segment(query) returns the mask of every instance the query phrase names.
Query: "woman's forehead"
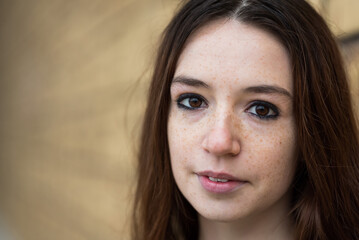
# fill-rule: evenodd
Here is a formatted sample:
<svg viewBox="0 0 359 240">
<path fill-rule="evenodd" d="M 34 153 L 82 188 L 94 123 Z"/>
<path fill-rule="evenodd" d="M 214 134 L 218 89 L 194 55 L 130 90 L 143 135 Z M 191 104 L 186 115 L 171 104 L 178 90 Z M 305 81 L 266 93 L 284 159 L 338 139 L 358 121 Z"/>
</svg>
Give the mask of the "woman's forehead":
<svg viewBox="0 0 359 240">
<path fill-rule="evenodd" d="M 284 46 L 278 41 L 276 37 L 256 27 L 234 20 L 219 20 L 210 23 L 204 26 L 191 36 L 184 49 L 178 61 L 175 76 L 184 75 L 199 79 L 210 81 L 217 80 L 218 83 L 226 82 L 235 84 L 239 81 L 248 81 L 255 82 L 259 84 L 272 84 L 277 85 L 292 91 L 292 76 L 290 62 L 288 54 Z"/>
</svg>

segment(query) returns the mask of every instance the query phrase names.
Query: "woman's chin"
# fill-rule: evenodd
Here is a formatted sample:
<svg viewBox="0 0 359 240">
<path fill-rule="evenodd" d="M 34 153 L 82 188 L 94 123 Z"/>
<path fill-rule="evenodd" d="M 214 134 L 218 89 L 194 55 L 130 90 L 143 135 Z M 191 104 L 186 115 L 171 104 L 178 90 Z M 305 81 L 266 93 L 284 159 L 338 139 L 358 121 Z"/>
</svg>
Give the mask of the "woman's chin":
<svg viewBox="0 0 359 240">
<path fill-rule="evenodd" d="M 240 213 L 234 214 L 232 210 L 232 212 L 225 212 L 221 211 L 221 212 L 212 211 L 210 212 L 199 212 L 199 217 L 203 219 L 204 220 L 210 221 L 214 221 L 226 223 L 232 222 L 246 217 L 242 214 L 238 214 Z"/>
</svg>

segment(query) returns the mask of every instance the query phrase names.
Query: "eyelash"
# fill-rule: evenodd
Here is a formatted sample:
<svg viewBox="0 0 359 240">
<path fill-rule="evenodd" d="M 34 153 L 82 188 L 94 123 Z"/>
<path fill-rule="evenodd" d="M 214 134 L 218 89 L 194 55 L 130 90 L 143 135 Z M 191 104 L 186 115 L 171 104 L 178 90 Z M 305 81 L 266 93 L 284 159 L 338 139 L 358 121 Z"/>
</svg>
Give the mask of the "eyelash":
<svg viewBox="0 0 359 240">
<path fill-rule="evenodd" d="M 187 110 L 191 110 L 191 111 L 199 109 L 205 107 L 191 107 L 187 106 L 182 103 L 184 100 L 188 99 L 188 102 L 191 98 L 193 99 L 197 99 L 201 101 L 202 102 L 201 105 L 204 103 L 207 107 L 207 101 L 201 96 L 197 94 L 190 93 L 186 93 L 179 96 L 177 100 L 176 99 L 177 105 L 178 107 Z"/>
<path fill-rule="evenodd" d="M 275 119 L 279 116 L 279 112 L 278 108 L 274 105 L 268 102 L 259 100 L 255 100 L 257 101 L 252 102 L 250 106 L 246 109 L 246 112 L 258 118 L 265 120 L 270 120 Z M 267 108 L 268 108 L 268 113 L 264 116 L 251 112 L 250 111 L 253 107 L 255 112 L 257 106 L 263 106 Z M 272 114 L 268 115 L 270 113 Z"/>
<path fill-rule="evenodd" d="M 271 120 L 275 119 L 279 116 L 279 112 L 278 108 L 274 105 L 268 102 L 259 100 L 254 100 L 246 110 L 248 113 L 262 120 Z M 176 101 L 178 107 L 185 110 L 194 111 L 208 106 L 207 101 L 201 96 L 197 94 L 190 93 L 186 93 L 181 95 L 180 95 Z M 186 106 L 183 102 L 183 101 L 188 100 L 188 102 L 191 98 L 194 99 L 201 101 L 201 105 L 201 106 L 197 107 Z M 267 110 L 268 108 L 268 112 L 269 113 L 264 116 L 258 114 L 254 112 L 250 112 L 252 108 L 255 112 L 259 106 L 264 106 Z M 204 104 L 206 106 L 202 106 Z"/>
</svg>

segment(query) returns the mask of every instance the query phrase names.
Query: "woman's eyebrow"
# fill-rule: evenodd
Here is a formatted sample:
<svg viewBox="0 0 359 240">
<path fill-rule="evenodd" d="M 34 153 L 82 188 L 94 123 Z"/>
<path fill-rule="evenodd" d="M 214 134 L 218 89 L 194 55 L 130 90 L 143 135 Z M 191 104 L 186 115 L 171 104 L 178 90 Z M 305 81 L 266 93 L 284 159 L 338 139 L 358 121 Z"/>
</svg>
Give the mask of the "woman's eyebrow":
<svg viewBox="0 0 359 240">
<path fill-rule="evenodd" d="M 202 81 L 197 79 L 184 76 L 176 76 L 178 77 L 174 77 L 173 81 L 172 79 L 172 84 L 177 83 L 184 84 L 189 86 L 198 87 L 210 88 L 210 86 L 206 84 L 206 83 Z"/>
<path fill-rule="evenodd" d="M 259 93 L 275 94 L 279 94 L 284 95 L 292 99 L 292 95 L 285 89 L 281 87 L 270 85 L 259 85 L 257 86 L 251 86 L 244 89 L 244 92 Z M 204 82 L 200 80 L 194 78 L 183 76 L 177 76 L 172 80 L 172 84 L 177 83 L 195 87 L 200 87 L 209 88 L 211 87 Z"/>
<path fill-rule="evenodd" d="M 244 92 L 259 93 L 276 94 L 284 95 L 290 98 L 292 98 L 292 95 L 285 89 L 281 87 L 270 85 L 257 85 L 259 86 L 254 86 L 248 87 L 244 89 Z"/>
</svg>

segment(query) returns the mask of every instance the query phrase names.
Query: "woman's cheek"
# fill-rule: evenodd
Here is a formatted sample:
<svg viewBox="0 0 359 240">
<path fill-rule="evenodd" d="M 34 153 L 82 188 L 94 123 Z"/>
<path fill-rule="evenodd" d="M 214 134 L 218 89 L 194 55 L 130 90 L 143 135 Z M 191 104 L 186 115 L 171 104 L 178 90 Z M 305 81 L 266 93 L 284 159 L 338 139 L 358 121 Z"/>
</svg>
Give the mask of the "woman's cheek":
<svg viewBox="0 0 359 240">
<path fill-rule="evenodd" d="M 171 154 L 172 158 L 178 159 L 182 159 L 186 158 L 186 156 L 189 150 L 194 147 L 191 136 L 191 131 L 190 126 L 188 126 L 183 118 L 183 114 L 176 112 L 178 113 L 174 113 L 170 114 L 168 124 L 168 137 Z"/>
<path fill-rule="evenodd" d="M 169 122 L 168 131 L 172 131 L 174 135 L 173 138 L 176 138 L 178 142 L 177 143 L 191 147 L 196 147 L 193 145 L 191 146 L 189 145 L 194 143 L 195 138 L 198 138 L 199 134 L 203 128 L 206 116 L 201 112 L 196 111 L 186 110 L 175 109 L 172 114 L 170 114 L 169 118 Z"/>
<path fill-rule="evenodd" d="M 243 160 L 248 171 L 252 173 L 252 176 L 259 180 L 262 179 L 272 179 L 272 181 L 279 181 L 284 178 L 291 176 L 295 165 L 294 156 L 295 136 L 294 131 L 289 130 L 292 128 L 285 126 L 292 126 L 287 122 L 281 122 L 280 127 L 273 127 L 273 129 L 260 129 L 258 128 L 245 131 L 248 133 L 245 139 L 242 138 L 241 145 L 242 154 L 246 153 L 246 157 Z"/>
</svg>

